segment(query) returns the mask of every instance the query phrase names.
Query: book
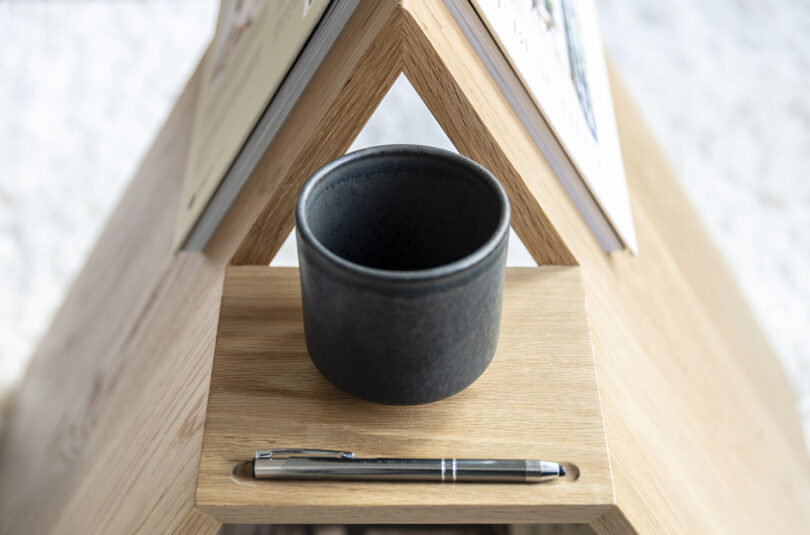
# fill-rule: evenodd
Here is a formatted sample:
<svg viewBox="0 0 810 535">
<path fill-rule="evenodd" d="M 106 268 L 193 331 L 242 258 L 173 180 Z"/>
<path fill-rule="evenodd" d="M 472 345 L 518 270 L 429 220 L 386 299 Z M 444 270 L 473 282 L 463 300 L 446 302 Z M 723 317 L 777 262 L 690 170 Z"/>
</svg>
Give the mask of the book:
<svg viewBox="0 0 810 535">
<path fill-rule="evenodd" d="M 558 177 L 602 247 L 609 252 L 627 248 L 634 253 L 638 252 L 635 233 L 610 92 L 606 63 L 593 0 L 444 0 L 446 4 Z"/>
<path fill-rule="evenodd" d="M 636 254 L 637 246 L 594 0 L 443 0 L 474 47 L 605 251 L 629 250 Z M 360 1 L 356 0 L 223 0 L 215 36 L 204 60 L 203 74 L 177 227 L 175 249 L 202 250 L 207 243 Z"/>
<path fill-rule="evenodd" d="M 175 249 L 202 250 L 206 244 L 264 152 L 358 4 L 360 0 L 222 0 L 214 38 L 203 60 L 202 79 L 195 116 L 174 243 Z"/>
</svg>

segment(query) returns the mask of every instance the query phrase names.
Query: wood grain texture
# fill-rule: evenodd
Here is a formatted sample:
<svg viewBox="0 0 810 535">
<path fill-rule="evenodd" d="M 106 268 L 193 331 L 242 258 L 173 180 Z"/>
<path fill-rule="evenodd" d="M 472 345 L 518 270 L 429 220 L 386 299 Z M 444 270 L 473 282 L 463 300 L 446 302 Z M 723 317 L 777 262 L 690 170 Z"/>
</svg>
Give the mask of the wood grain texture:
<svg viewBox="0 0 810 535">
<path fill-rule="evenodd" d="M 577 261 L 544 210 L 546 199 L 527 186 L 532 179 L 557 180 L 546 161 L 522 175 L 514 165 L 523 150 L 536 152 L 537 148 L 524 130 L 514 110 L 506 104 L 503 95 L 470 44 L 443 5 L 432 6 L 422 2 L 407 2 L 402 12 L 403 72 L 416 90 L 459 152 L 485 166 L 501 181 L 509 196 L 512 212 L 512 226 L 538 264 L 574 265 Z M 491 101 L 495 106 L 480 106 Z"/>
<path fill-rule="evenodd" d="M 509 526 L 507 535 L 594 535 L 595 533 L 592 527 L 587 524 L 544 524 L 538 525 L 517 524 Z"/>
<path fill-rule="evenodd" d="M 403 27 L 412 59 L 406 53 L 403 62 L 413 84 L 457 147 L 472 146 L 483 131 L 491 137 L 486 146 L 494 145 L 525 183 L 527 194 L 535 198 L 583 270 L 614 477 L 618 509 L 594 528 L 603 532 L 623 532 L 631 528 L 645 533 L 762 532 L 810 532 L 810 467 L 789 385 L 778 361 L 764 339 L 752 315 L 665 160 L 620 82 L 613 75 L 611 81 L 640 251 L 636 258 L 625 252 L 604 254 L 548 165 L 496 87 L 444 5 L 414 0 L 405 2 Z M 766 482 L 751 467 L 774 459 Z M 431 86 L 451 89 L 452 97 L 433 96 Z M 695 482 L 693 472 L 701 474 L 699 483 Z"/>
<path fill-rule="evenodd" d="M 110 221 L 38 349 L 10 413 L 0 455 L 0 533 L 74 533 L 171 532 L 194 511 L 193 494 L 213 350 L 222 271 L 200 257 L 170 254 L 174 213 L 180 198 L 180 183 L 188 142 L 188 118 L 192 115 L 197 77 L 189 84 Z"/>
<path fill-rule="evenodd" d="M 589 251 L 582 258 L 591 268 L 583 269 L 613 467 L 623 475 L 616 477 L 617 502 L 624 520 L 643 532 L 680 533 L 810 533 L 810 466 L 789 382 L 724 264 L 626 92 L 614 76 L 614 101 L 621 120 L 620 135 L 642 253 L 636 259 L 623 254 L 604 258 Z M 769 466 L 766 482 L 751 467 L 764 462 Z M 682 468 L 688 465 L 702 478 L 699 486 Z"/>
<path fill-rule="evenodd" d="M 377 103 L 369 95 L 384 94 L 398 71 L 398 55 L 389 68 L 393 73 L 387 85 L 374 77 L 359 75 L 358 69 L 383 61 L 368 50 L 398 7 L 395 3 L 362 2 L 280 131 L 278 140 L 264 157 L 203 254 L 171 252 L 172 229 L 179 204 L 199 75 L 198 67 L 109 222 L 38 349 L 8 417 L 0 453 L 0 533 L 170 533 L 183 528 L 194 514 L 194 494 L 224 269 L 253 225 L 262 228 L 260 215 L 268 202 L 284 190 L 297 191 L 281 179 L 287 170 L 307 159 L 299 154 L 305 139 L 320 139 L 325 147 L 308 146 L 324 161 L 336 153 L 329 143 L 339 143 L 344 135 L 334 124 L 337 118 L 364 108 L 369 115 Z M 287 234 L 278 228 L 262 236 L 262 247 L 275 252 Z M 214 533 L 219 523 L 193 524 L 189 527 Z M 291 220 L 292 204 L 283 210 Z"/>
<path fill-rule="evenodd" d="M 316 166 L 343 150 L 402 68 L 456 145 L 503 173 L 514 203 L 526 206 L 516 227 L 537 259 L 561 243 L 581 269 L 615 487 L 616 505 L 591 525 L 599 533 L 810 533 L 810 467 L 788 382 L 732 278 L 623 86 L 614 74 L 611 81 L 640 254 L 604 254 L 560 184 L 470 48 L 441 1 L 363 2 L 203 253 L 171 256 L 171 242 L 198 78 L 191 79 L 39 347 L 8 418 L 0 452 L 0 533 L 171 533 L 194 519 L 194 488 L 225 264 L 269 261 L 292 226 L 292 199 L 304 172 L 295 173 L 296 165 Z M 552 228 L 560 240 L 524 239 Z M 200 529 L 212 531 L 217 524 L 200 523 Z M 301 507 L 301 523 L 311 511 Z M 514 184 L 514 173 L 526 184 Z"/>
<path fill-rule="evenodd" d="M 191 507 L 186 517 L 173 531 L 173 535 L 188 535 L 211 534 L 217 533 L 218 535 L 222 535 L 222 526 L 220 522 L 202 512 L 195 507 Z"/>
<path fill-rule="evenodd" d="M 343 393 L 326 381 L 312 364 L 304 344 L 298 269 L 258 266 L 230 266 L 226 276 L 198 480 L 197 506 L 222 522 L 283 523 L 304 519 L 308 522 L 482 523 L 487 522 L 588 522 L 613 506 L 613 494 L 582 285 L 577 268 L 509 268 L 507 272 L 499 346 L 491 365 L 471 387 L 443 401 L 419 406 L 387 406 L 366 402 Z M 256 448 L 305 447 L 353 451 L 359 456 L 491 458 L 542 458 L 576 463 L 580 471 L 579 479 L 565 478 L 548 485 L 327 482 L 256 481 L 231 475 L 237 462 L 251 459 Z"/>
</svg>

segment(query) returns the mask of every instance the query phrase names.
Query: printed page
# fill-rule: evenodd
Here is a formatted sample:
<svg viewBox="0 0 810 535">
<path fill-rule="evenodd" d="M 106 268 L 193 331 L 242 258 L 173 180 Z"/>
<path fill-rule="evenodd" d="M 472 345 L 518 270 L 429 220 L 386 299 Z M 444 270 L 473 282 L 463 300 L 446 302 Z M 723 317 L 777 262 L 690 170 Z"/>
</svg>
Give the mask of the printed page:
<svg viewBox="0 0 810 535">
<path fill-rule="evenodd" d="M 223 0 L 214 38 L 205 57 L 189 154 L 175 240 L 175 249 L 180 248 L 262 113 L 265 109 L 328 6 L 330 0 Z"/>
<path fill-rule="evenodd" d="M 611 98 L 606 66 L 594 0 L 470 0 L 526 88 L 557 139 L 615 231 L 627 248 L 636 253 L 636 240 Z"/>
</svg>

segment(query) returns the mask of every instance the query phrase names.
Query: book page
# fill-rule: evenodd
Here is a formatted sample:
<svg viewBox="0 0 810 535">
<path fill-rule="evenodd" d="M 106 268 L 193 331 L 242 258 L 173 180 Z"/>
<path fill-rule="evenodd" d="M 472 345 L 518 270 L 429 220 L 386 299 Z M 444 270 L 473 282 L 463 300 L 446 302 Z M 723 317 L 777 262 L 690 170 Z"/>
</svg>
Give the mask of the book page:
<svg viewBox="0 0 810 535">
<path fill-rule="evenodd" d="M 262 113 L 265 109 L 328 6 L 330 0 L 223 0 L 214 38 L 203 61 L 202 76 L 195 115 L 175 238 L 175 250 L 182 245 Z"/>
<path fill-rule="evenodd" d="M 635 253 L 637 246 L 606 67 L 594 0 L 470 0 L 550 128 L 616 233 L 627 248 Z"/>
</svg>

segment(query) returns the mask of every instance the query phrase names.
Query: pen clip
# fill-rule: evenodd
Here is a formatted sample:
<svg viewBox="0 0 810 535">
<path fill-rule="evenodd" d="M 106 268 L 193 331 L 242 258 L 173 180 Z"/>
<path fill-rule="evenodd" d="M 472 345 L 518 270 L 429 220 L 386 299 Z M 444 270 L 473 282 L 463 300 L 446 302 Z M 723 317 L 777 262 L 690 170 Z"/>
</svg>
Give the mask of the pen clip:
<svg viewBox="0 0 810 535">
<path fill-rule="evenodd" d="M 282 449 L 264 449 L 255 451 L 255 459 L 282 459 L 294 457 L 319 457 L 345 459 L 353 459 L 355 455 L 351 452 L 333 450 L 309 449 L 287 448 Z"/>
</svg>

